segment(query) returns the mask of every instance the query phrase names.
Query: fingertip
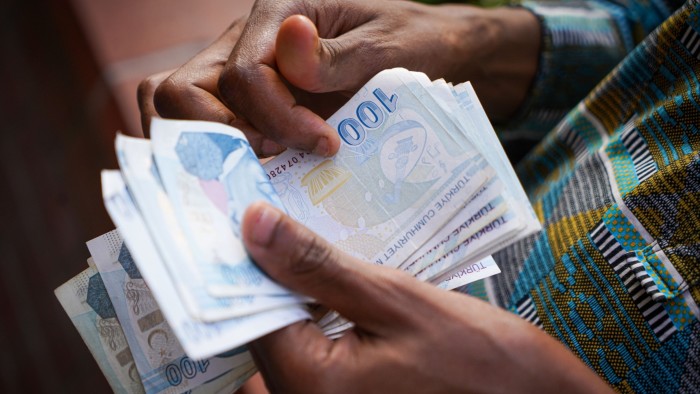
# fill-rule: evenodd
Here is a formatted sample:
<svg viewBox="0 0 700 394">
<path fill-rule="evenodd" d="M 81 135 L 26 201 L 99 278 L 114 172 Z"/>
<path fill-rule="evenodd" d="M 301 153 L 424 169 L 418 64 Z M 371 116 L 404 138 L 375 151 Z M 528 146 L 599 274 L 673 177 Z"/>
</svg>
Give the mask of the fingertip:
<svg viewBox="0 0 700 394">
<path fill-rule="evenodd" d="M 293 15 L 284 20 L 280 26 L 277 36 L 275 54 L 277 65 L 280 71 L 289 82 L 302 89 L 313 92 L 321 90 L 317 76 L 317 72 L 320 60 L 320 47 L 318 31 L 316 27 L 308 17 L 301 15 Z"/>
<path fill-rule="evenodd" d="M 159 115 L 155 107 L 154 100 L 154 95 L 156 90 L 161 83 L 174 73 L 174 70 L 167 70 L 147 77 L 138 84 L 137 91 L 137 102 L 140 110 L 142 130 L 142 136 L 149 137 L 151 119 Z"/>
<path fill-rule="evenodd" d="M 293 110 L 292 117 L 296 122 L 296 132 L 285 135 L 285 142 L 288 146 L 308 152 L 312 152 L 318 155 L 326 157 L 334 155 L 338 150 L 340 146 L 340 138 L 337 131 L 325 120 L 318 115 L 307 108 L 300 105 L 296 105 Z"/>
<path fill-rule="evenodd" d="M 326 157 L 332 156 L 337 153 L 340 147 L 340 140 L 334 133 L 329 135 L 323 136 L 318 139 L 316 146 L 313 151 L 315 154 Z"/>
</svg>

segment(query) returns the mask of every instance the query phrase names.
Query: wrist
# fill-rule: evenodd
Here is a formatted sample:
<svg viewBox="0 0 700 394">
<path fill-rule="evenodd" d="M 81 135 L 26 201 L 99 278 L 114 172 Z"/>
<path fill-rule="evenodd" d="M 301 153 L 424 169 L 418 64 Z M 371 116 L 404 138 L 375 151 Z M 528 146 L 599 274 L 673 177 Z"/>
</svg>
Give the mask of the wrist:
<svg viewBox="0 0 700 394">
<path fill-rule="evenodd" d="M 506 121 L 515 114 L 525 100 L 537 71 L 540 51 L 541 30 L 539 19 L 528 10 L 521 8 L 505 8 L 485 9 L 473 8 L 461 17 L 459 52 L 454 54 L 462 61 L 457 62 L 462 79 L 471 81 L 486 111 L 494 121 Z"/>
</svg>

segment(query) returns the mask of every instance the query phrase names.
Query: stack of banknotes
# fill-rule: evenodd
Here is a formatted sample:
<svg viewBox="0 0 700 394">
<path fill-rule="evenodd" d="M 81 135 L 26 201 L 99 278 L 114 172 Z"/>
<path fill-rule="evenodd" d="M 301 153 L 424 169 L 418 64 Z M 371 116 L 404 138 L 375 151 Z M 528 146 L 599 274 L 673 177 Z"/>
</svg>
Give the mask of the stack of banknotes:
<svg viewBox="0 0 700 394">
<path fill-rule="evenodd" d="M 241 131 L 218 123 L 153 119 L 150 140 L 117 135 L 116 149 L 120 170 L 104 170 L 101 178 L 106 209 L 118 229 L 88 242 L 91 258 L 87 269 L 56 290 L 56 294 L 116 392 L 232 392 L 257 370 L 244 344 L 268 333 L 311 316 L 307 306 L 312 300 L 283 288 L 261 272 L 247 254 L 241 241 L 241 222 L 246 206 L 259 199 L 273 204 L 345 252 L 370 263 L 394 267 L 448 290 L 501 272 L 489 254 L 540 229 L 540 224 L 470 84 L 451 84 L 402 69 L 389 69 L 376 75 L 327 121 L 339 133 L 342 148 L 330 159 L 291 149 L 261 165 Z M 340 336 L 354 324 L 333 311 L 315 320 L 331 339 Z"/>
</svg>

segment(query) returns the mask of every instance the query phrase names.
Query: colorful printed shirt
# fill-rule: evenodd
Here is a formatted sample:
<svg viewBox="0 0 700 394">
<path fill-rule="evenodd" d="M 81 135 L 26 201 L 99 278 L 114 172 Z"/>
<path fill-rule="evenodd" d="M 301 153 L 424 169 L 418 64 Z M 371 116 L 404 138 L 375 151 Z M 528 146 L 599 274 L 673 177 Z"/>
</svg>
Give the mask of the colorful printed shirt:
<svg viewBox="0 0 700 394">
<path fill-rule="evenodd" d="M 502 138 L 507 145 L 510 141 L 518 141 L 518 145 L 530 148 L 538 142 L 626 56 L 633 48 L 684 3 L 678 0 L 658 0 L 617 2 L 608 0 L 598 1 L 542 0 L 537 1 L 523 0 L 520 4 L 533 12 L 540 20 L 542 28 L 541 56 L 537 73 L 527 101 L 522 106 L 516 118 L 502 128 Z"/>
<path fill-rule="evenodd" d="M 541 141 L 518 165 L 517 170 L 545 230 L 494 255 L 504 273 L 478 284 L 468 285 L 463 291 L 474 294 L 482 292 L 493 302 L 515 312 L 562 342 L 617 390 L 624 392 L 700 392 L 700 153 L 700 2 L 693 0 L 680 6 L 658 0 L 614 2 L 523 3 L 541 18 L 544 38 L 540 68 L 530 99 L 520 113 L 519 128 L 538 134 Z M 577 105 L 572 102 L 582 90 L 591 88 L 594 80 L 601 82 Z M 543 137 L 546 124 L 559 121 L 555 128 Z M 602 76 L 624 57 L 610 75 Z M 508 132 L 504 132 L 504 143 L 509 144 Z M 653 29 L 640 44 L 634 44 Z"/>
</svg>

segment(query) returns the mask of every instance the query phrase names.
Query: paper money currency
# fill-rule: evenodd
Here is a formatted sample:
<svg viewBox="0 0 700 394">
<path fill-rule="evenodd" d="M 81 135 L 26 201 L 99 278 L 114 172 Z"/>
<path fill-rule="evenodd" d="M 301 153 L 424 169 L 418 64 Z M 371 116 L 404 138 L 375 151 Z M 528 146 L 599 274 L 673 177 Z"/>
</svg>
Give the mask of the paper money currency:
<svg viewBox="0 0 700 394">
<path fill-rule="evenodd" d="M 464 213 L 469 213 L 469 215 L 456 215 L 432 237 L 439 243 L 429 243 L 416 250 L 400 265 L 400 269 L 414 274 L 444 255 L 459 245 L 490 222 L 505 213 L 509 208 L 507 203 L 501 195 L 502 186 L 497 178 L 486 183 L 468 203 L 462 211 Z"/>
<path fill-rule="evenodd" d="M 98 271 L 92 267 L 88 268 L 55 290 L 55 294 L 93 356 L 112 389 L 116 393 L 145 393 L 144 389 L 131 352 L 122 329 Z"/>
<path fill-rule="evenodd" d="M 341 249 L 364 260 L 395 267 L 435 234 L 491 176 L 489 168 L 483 167 L 480 153 L 460 133 L 450 133 L 399 77 L 394 69 L 380 73 L 369 81 L 353 98 L 327 121 L 338 131 L 341 138 L 341 150 L 332 158 L 325 158 L 290 149 L 263 165 L 268 177 L 281 196 L 304 196 L 293 201 L 283 199 L 283 203 L 295 206 L 289 210 L 291 215 Z"/>
<path fill-rule="evenodd" d="M 193 374 L 208 369 L 207 361 L 194 363 L 184 357 L 179 365 L 170 364 L 165 367 L 165 372 L 172 386 L 165 390 L 145 390 L 135 363 L 127 340 L 100 275 L 95 267 L 88 268 L 55 290 L 55 294 L 91 352 L 112 389 L 115 393 L 178 392 L 186 391 L 194 393 L 230 393 L 242 386 L 245 381 L 257 371 L 252 360 L 243 363 L 229 371 L 225 377 L 217 377 L 193 388 L 181 387 L 177 389 L 178 381 L 189 379 Z"/>
<path fill-rule="evenodd" d="M 492 256 L 489 256 L 478 261 L 451 271 L 448 276 L 435 280 L 431 280 L 432 283 L 436 285 L 436 287 L 447 290 L 452 290 L 481 279 L 487 278 L 499 273 L 501 272 Z"/>
<path fill-rule="evenodd" d="M 150 239 L 150 235 L 124 184 L 119 171 L 103 171 L 103 193 L 107 210 L 121 233 L 113 232 L 88 242 L 88 247 L 107 285 L 114 283 L 115 288 L 124 287 L 124 283 L 133 281 L 125 272 L 138 271 L 139 278 L 138 283 L 148 283 L 150 298 L 156 300 L 164 317 L 188 355 L 197 360 L 224 352 L 244 344 L 267 333 L 309 317 L 308 313 L 301 307 L 283 307 L 242 317 L 229 319 L 214 323 L 205 323 L 192 318 L 179 300 L 179 295 L 171 280 L 160 255 L 152 242 L 144 242 Z M 118 259 L 119 252 L 129 251 L 134 252 L 126 271 Z M 117 313 L 124 309 L 129 314 L 129 309 L 124 306 L 126 301 L 114 302 Z M 125 248 L 119 234 L 124 234 Z M 118 244 L 121 249 L 117 250 L 111 244 Z M 125 329 L 128 338 L 129 330 Z M 139 262 L 139 269 L 135 261 Z"/>
<path fill-rule="evenodd" d="M 169 121 L 154 119 L 151 125 L 152 147 L 159 174 L 178 221 L 188 240 L 194 254 L 197 267 L 202 274 L 209 292 L 218 297 L 261 294 L 276 295 L 289 295 L 289 291 L 278 285 L 261 273 L 248 257 L 240 239 L 240 223 L 246 207 L 254 201 L 263 200 L 284 209 L 270 184 L 265 178 L 255 155 L 241 131 L 224 125 L 209 122 Z M 168 231 L 165 227 L 156 231 Z"/>
<path fill-rule="evenodd" d="M 198 262 L 176 217 L 175 211 L 161 183 L 153 158 L 150 140 L 123 136 L 119 134 L 116 139 L 115 146 L 122 175 L 129 185 L 129 190 L 137 204 L 142 217 L 157 248 L 185 307 L 192 316 L 199 320 L 206 322 L 218 321 L 251 314 L 303 302 L 303 297 L 288 294 L 282 294 L 275 296 L 253 295 L 248 294 L 237 297 L 214 297 L 207 292 L 205 279 L 198 268 Z M 138 249 L 146 240 L 141 240 L 131 249 Z"/>
<path fill-rule="evenodd" d="M 88 246 L 98 268 L 105 288 L 120 322 L 146 392 L 151 393 L 179 393 L 200 386 L 205 383 L 216 384 L 215 380 L 221 379 L 217 386 L 226 387 L 233 376 L 228 375 L 232 369 L 250 362 L 250 357 L 244 349 L 232 351 L 231 357 L 194 360 L 185 354 L 171 327 L 166 321 L 160 308 L 135 265 L 129 252 L 123 244 L 115 232 L 89 242 Z"/>
<path fill-rule="evenodd" d="M 146 392 L 215 391 L 235 389 L 256 370 L 249 356 L 240 346 L 269 332 L 310 317 L 302 304 L 309 300 L 286 290 L 262 273 L 248 257 L 239 236 L 243 213 L 249 204 L 262 199 L 280 208 L 342 250 L 371 263 L 394 267 L 448 290 L 501 272 L 489 254 L 539 229 L 540 224 L 470 84 L 452 85 L 442 80 L 430 81 L 425 75 L 395 68 L 377 74 L 327 121 L 338 133 L 342 144 L 336 156 L 328 158 L 290 149 L 261 166 L 241 132 L 218 123 L 153 119 L 151 133 L 152 141 L 119 136 L 115 144 L 121 171 L 103 171 L 102 179 L 104 203 L 119 232 L 108 233 L 88 244 L 131 353 L 134 366 Z M 353 324 L 332 311 L 316 321 L 329 338 L 340 338 Z"/>
</svg>

